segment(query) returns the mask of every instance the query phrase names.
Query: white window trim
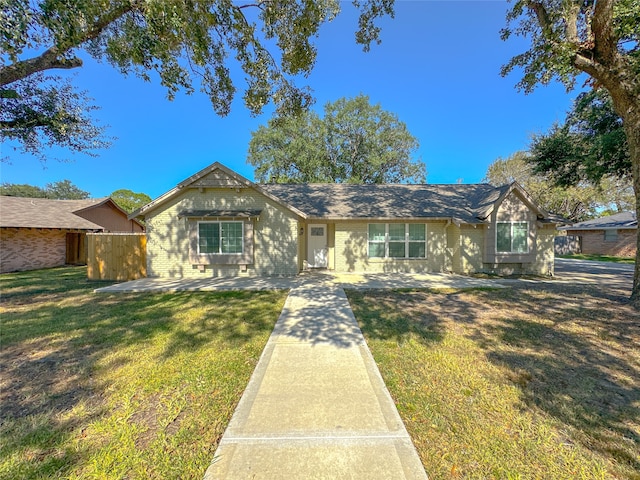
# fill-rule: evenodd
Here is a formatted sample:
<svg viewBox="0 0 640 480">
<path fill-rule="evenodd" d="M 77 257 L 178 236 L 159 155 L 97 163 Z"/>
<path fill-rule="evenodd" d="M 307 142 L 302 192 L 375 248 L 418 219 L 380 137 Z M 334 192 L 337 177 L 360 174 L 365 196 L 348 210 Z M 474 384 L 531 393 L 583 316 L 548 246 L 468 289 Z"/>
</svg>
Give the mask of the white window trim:
<svg viewBox="0 0 640 480">
<path fill-rule="evenodd" d="M 236 220 L 229 220 L 225 221 L 221 220 L 213 220 L 209 221 L 197 221 L 197 245 L 198 255 L 243 255 L 245 247 L 244 242 L 244 232 L 245 234 L 244 222 Z M 213 253 L 209 252 L 204 253 L 200 251 L 200 224 L 221 224 L 223 223 L 237 223 L 241 224 L 241 252 L 230 253 L 216 252 Z M 223 248 L 222 247 L 222 236 L 220 231 L 220 244 L 219 249 Z"/>
<path fill-rule="evenodd" d="M 497 221 L 495 231 L 495 248 L 496 254 L 523 255 L 530 253 L 529 238 L 530 232 L 530 228 L 529 221 Z M 526 224 L 527 228 L 526 237 L 526 251 L 518 252 L 513 250 L 513 242 L 514 238 L 513 231 L 513 226 L 516 224 Z M 498 224 L 510 224 L 510 241 L 511 243 L 509 251 L 499 251 L 497 243 L 498 241 Z"/>
<path fill-rule="evenodd" d="M 374 222 L 367 224 L 367 258 L 374 259 L 393 259 L 416 260 L 424 260 L 427 258 L 428 228 L 426 223 L 419 223 L 419 225 L 424 225 L 425 231 L 425 240 L 421 241 L 409 240 L 409 223 L 400 224 L 404 226 L 405 233 L 404 235 L 405 253 L 403 257 L 393 257 L 389 256 L 389 242 L 401 242 L 398 240 L 390 240 L 389 229 L 390 223 L 381 223 Z M 385 236 L 384 240 L 370 240 L 370 225 L 385 225 Z M 425 257 L 409 257 L 409 247 L 410 243 L 424 243 L 425 247 Z M 369 243 L 383 244 L 385 245 L 384 252 L 384 257 L 374 257 L 370 256 Z M 393 222 L 393 225 L 400 225 L 398 224 Z"/>
</svg>

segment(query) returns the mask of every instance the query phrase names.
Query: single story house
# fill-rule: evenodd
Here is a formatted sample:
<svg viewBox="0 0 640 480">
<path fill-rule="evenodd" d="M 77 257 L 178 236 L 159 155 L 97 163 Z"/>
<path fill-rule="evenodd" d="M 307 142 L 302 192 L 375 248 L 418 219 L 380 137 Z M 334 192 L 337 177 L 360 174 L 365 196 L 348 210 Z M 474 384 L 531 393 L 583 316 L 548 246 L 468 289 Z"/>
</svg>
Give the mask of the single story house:
<svg viewBox="0 0 640 480">
<path fill-rule="evenodd" d="M 294 275 L 306 269 L 317 268 L 343 272 L 450 272 L 463 273 L 486 272 L 552 275 L 554 266 L 553 250 L 556 220 L 538 206 L 517 183 L 496 187 L 487 184 L 425 185 L 277 184 L 255 184 L 219 163 L 214 163 L 180 183 L 174 188 L 130 215 L 145 219 L 147 236 L 147 275 L 151 277 L 195 277 L 249 275 Z"/>
<path fill-rule="evenodd" d="M 144 232 L 143 224 L 134 219 L 129 219 L 127 213 L 109 198 L 78 200 L 60 200 L 6 196 L 0 196 L 0 273 L 52 267 L 67 264 L 86 264 L 87 258 L 86 232 Z"/>
<path fill-rule="evenodd" d="M 577 223 L 572 225 L 559 228 L 559 230 L 565 230 L 567 236 L 580 236 L 581 253 L 607 255 L 625 257 L 635 257 L 637 248 L 638 223 L 635 212 L 623 212 L 614 215 L 602 217 Z"/>
</svg>

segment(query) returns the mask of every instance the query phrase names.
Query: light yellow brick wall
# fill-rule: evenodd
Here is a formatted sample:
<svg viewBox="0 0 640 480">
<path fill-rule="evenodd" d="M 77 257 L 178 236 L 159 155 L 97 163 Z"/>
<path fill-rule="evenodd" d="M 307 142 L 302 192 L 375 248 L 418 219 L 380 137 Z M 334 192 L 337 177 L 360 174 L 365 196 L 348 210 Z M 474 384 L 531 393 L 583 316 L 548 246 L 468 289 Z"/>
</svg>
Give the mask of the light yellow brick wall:
<svg viewBox="0 0 640 480">
<path fill-rule="evenodd" d="M 470 274 L 469 273 L 481 272 L 483 269 L 483 258 L 485 231 L 482 226 L 462 225 L 460 228 L 460 270 L 458 273 Z"/>
<path fill-rule="evenodd" d="M 546 226 L 542 228 L 537 228 L 536 247 L 536 251 L 535 262 L 528 268 L 532 269 L 528 273 L 539 275 L 554 275 L 554 263 L 555 259 L 554 250 L 554 241 L 556 233 L 555 226 Z"/>
<path fill-rule="evenodd" d="M 461 273 L 461 260 L 460 227 L 450 223 L 446 228 L 447 240 L 447 247 L 449 254 L 449 263 L 448 267 L 453 273 Z"/>
<path fill-rule="evenodd" d="M 202 190 L 198 189 L 188 189 L 147 216 L 147 274 L 151 277 L 196 277 L 250 275 L 294 275 L 298 273 L 298 221 L 295 215 L 253 189 L 240 189 L 239 192 L 231 188 L 207 188 Z M 178 218 L 178 213 L 184 210 L 211 210 L 214 209 L 234 210 L 247 209 L 263 210 L 260 216 L 254 224 L 254 263 L 246 266 L 246 273 L 237 265 L 207 265 L 203 271 L 191 263 L 189 256 L 190 247 L 188 222 L 187 218 Z"/>
<path fill-rule="evenodd" d="M 445 258 L 446 240 L 444 228 L 444 222 L 427 224 L 427 259 L 394 259 L 368 258 L 368 223 L 360 222 L 336 222 L 335 227 L 335 248 L 334 252 L 335 264 L 335 270 L 339 272 L 369 272 L 373 273 L 388 272 L 404 272 L 408 273 L 431 272 L 445 272 Z"/>
<path fill-rule="evenodd" d="M 515 192 L 511 192 L 502 202 L 499 206 L 497 212 L 497 221 L 530 221 L 536 218 L 535 213 L 530 210 Z"/>
</svg>

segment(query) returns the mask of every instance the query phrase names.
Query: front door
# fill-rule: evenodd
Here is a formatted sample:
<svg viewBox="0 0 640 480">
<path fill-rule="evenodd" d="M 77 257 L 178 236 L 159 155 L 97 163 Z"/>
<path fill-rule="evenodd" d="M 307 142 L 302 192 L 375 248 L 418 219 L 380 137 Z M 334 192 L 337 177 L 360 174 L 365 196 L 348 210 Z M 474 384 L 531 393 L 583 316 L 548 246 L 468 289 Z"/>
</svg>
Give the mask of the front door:
<svg viewBox="0 0 640 480">
<path fill-rule="evenodd" d="M 327 228 L 327 225 L 321 224 L 308 224 L 308 254 L 307 258 L 309 268 L 328 268 Z"/>
</svg>

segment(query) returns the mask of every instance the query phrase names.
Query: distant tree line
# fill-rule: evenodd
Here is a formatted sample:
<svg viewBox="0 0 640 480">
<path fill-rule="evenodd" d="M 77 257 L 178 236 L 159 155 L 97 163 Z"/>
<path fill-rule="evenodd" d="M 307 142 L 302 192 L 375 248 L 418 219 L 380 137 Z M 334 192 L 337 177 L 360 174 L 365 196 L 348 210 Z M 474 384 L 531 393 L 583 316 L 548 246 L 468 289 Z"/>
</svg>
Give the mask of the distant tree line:
<svg viewBox="0 0 640 480">
<path fill-rule="evenodd" d="M 75 185 L 69 180 L 65 180 L 49 183 L 44 188 L 37 186 L 26 184 L 1 183 L 0 188 L 0 195 L 33 198 L 43 198 L 61 200 L 80 200 L 90 198 L 90 193 L 81 189 Z M 126 212 L 130 213 L 151 201 L 151 197 L 144 193 L 137 193 L 127 189 L 120 189 L 111 193 L 109 197 Z"/>
</svg>

